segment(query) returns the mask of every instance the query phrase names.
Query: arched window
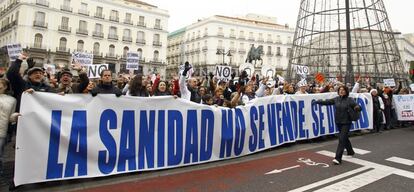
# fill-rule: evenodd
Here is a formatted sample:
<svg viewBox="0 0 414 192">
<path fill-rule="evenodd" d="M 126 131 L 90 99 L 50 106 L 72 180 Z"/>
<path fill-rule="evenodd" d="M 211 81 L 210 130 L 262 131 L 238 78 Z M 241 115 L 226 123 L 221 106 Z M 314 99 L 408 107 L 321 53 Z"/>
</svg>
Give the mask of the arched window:
<svg viewBox="0 0 414 192">
<path fill-rule="evenodd" d="M 97 42 L 95 42 L 93 48 L 93 54 L 95 55 L 99 55 L 100 49 L 100 44 Z"/>
<path fill-rule="evenodd" d="M 67 39 L 65 37 L 61 37 L 59 41 L 59 51 L 66 51 Z"/>
<path fill-rule="evenodd" d="M 143 60 L 143 52 L 141 48 L 138 48 L 137 50 L 140 60 Z"/>
<path fill-rule="evenodd" d="M 77 45 L 77 51 L 79 52 L 83 52 L 84 50 L 84 41 L 82 40 L 78 40 Z"/>
<path fill-rule="evenodd" d="M 159 60 L 159 53 L 156 49 L 154 52 L 153 58 L 154 62 L 158 62 Z"/>
<path fill-rule="evenodd" d="M 115 55 L 115 47 L 112 43 L 109 47 L 109 56 L 114 57 Z"/>
<path fill-rule="evenodd" d="M 129 49 L 126 45 L 123 50 L 123 57 L 126 58 L 127 56 L 127 52 L 128 54 Z"/>
<path fill-rule="evenodd" d="M 34 46 L 36 48 L 41 48 L 42 46 L 42 41 L 43 37 L 42 34 L 37 33 L 36 35 L 35 33 Z"/>
</svg>

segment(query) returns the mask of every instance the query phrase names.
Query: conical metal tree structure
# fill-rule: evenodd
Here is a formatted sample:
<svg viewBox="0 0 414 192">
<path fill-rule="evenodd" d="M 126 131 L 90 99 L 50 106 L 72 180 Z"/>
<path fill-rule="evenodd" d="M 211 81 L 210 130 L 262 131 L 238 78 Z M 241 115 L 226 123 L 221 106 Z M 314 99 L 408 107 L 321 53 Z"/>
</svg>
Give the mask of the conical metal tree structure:
<svg viewBox="0 0 414 192">
<path fill-rule="evenodd" d="M 295 34 L 287 72 L 288 78 L 299 78 L 290 66 L 295 65 L 301 65 L 308 66 L 310 70 L 310 75 L 317 73 L 321 73 L 330 78 L 345 78 L 346 82 L 354 83 L 354 77 L 358 76 L 369 77 L 374 81 L 379 82 L 386 78 L 406 79 L 407 75 L 403 66 L 394 36 L 383 1 L 384 0 L 301 0 L 300 10 L 298 16 Z"/>
</svg>

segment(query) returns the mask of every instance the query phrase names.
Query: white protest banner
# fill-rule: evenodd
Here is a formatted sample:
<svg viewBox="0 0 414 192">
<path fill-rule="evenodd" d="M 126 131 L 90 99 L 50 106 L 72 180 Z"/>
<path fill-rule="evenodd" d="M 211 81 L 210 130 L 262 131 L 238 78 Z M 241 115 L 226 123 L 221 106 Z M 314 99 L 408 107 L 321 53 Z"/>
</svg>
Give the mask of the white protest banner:
<svg viewBox="0 0 414 192">
<path fill-rule="evenodd" d="M 275 67 L 271 65 L 265 64 L 267 65 L 263 65 L 261 70 L 261 74 L 263 77 L 267 77 L 271 78 L 271 79 L 275 77 L 276 71 Z"/>
<path fill-rule="evenodd" d="M 96 64 L 92 65 L 89 65 L 88 68 L 88 78 L 100 78 L 100 75 L 103 70 L 105 70 L 109 69 L 108 64 Z"/>
<path fill-rule="evenodd" d="M 297 65 L 292 64 L 291 66 L 292 70 L 298 74 L 299 75 L 303 75 L 301 76 L 306 75 L 304 76 L 309 75 L 310 72 L 308 67 L 307 66 Z"/>
<path fill-rule="evenodd" d="M 139 64 L 139 53 L 137 52 L 128 52 L 127 55 L 126 65 L 126 69 L 131 70 L 138 70 Z"/>
<path fill-rule="evenodd" d="M 56 66 L 52 64 L 43 64 L 43 68 L 45 69 L 47 73 L 51 75 L 55 75 L 56 71 Z"/>
<path fill-rule="evenodd" d="M 22 52 L 22 48 L 20 44 L 9 44 L 7 45 L 6 45 L 10 61 L 14 61 L 18 58 L 20 53 Z"/>
<path fill-rule="evenodd" d="M 395 80 L 393 79 L 383 79 L 384 85 L 387 86 L 391 86 L 389 87 L 393 86 L 396 86 Z"/>
<path fill-rule="evenodd" d="M 253 64 L 249 63 L 243 63 L 245 64 L 241 64 L 239 67 L 239 70 L 240 72 L 245 71 L 246 71 L 246 72 L 248 76 L 248 77 L 252 77 L 255 72 L 255 69 Z"/>
<path fill-rule="evenodd" d="M 327 135 L 332 135 L 338 132 L 335 122 L 335 107 L 318 105 L 311 101 L 336 97 L 336 93 L 304 95 L 280 95 L 255 99 L 242 106 L 230 108 L 202 105 L 183 99 L 170 96 L 154 97 L 131 97 L 125 96 L 117 97 L 112 94 L 99 94 L 95 97 L 83 94 L 68 94 L 64 96 L 50 93 L 36 92 L 32 94 L 23 94 L 17 131 L 14 181 L 17 186 L 30 183 L 97 177 L 133 172 L 165 169 L 198 164 L 243 156 L 300 140 L 305 140 Z M 361 118 L 352 124 L 351 130 L 372 129 L 372 98 L 368 92 L 364 94 L 351 94 L 362 108 Z"/>
<path fill-rule="evenodd" d="M 219 80 L 222 80 L 228 82 L 231 78 L 231 66 L 225 65 L 217 65 L 216 67 L 216 71 L 215 73 Z"/>
<path fill-rule="evenodd" d="M 80 63 L 78 64 L 85 66 L 94 64 L 93 63 L 93 55 L 92 53 L 80 52 L 76 52 L 72 53 L 72 60 L 76 63 Z"/>
<path fill-rule="evenodd" d="M 393 99 L 395 103 L 397 116 L 399 121 L 414 121 L 414 95 L 412 94 L 410 95 L 395 95 L 394 94 Z"/>
</svg>

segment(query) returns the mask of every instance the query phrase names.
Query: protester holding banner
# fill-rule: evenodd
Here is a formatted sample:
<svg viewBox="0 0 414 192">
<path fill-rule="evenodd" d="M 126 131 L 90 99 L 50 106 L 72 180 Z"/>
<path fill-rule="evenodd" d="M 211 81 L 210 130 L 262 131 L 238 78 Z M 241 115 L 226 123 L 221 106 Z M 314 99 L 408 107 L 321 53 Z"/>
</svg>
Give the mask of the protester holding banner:
<svg viewBox="0 0 414 192">
<path fill-rule="evenodd" d="M 333 159 L 333 163 L 337 165 L 341 164 L 343 152 L 346 147 L 348 155 L 354 155 L 354 153 L 348 134 L 350 130 L 352 122 L 349 113 L 351 108 L 360 113 L 361 109 L 357 104 L 354 99 L 349 97 L 349 92 L 348 87 L 341 85 L 338 90 L 338 96 L 332 99 L 324 100 L 325 101 L 319 100 L 315 102 L 316 104 L 329 105 L 335 105 L 335 122 L 339 131 L 339 141 L 337 149 L 335 158 Z"/>
<path fill-rule="evenodd" d="M 118 97 L 122 95 L 122 93 L 118 88 L 113 85 L 112 80 L 112 72 L 109 70 L 103 70 L 100 75 L 101 77 L 100 82 L 91 92 L 92 96 L 96 96 L 98 94 L 114 94 Z"/>
<path fill-rule="evenodd" d="M 141 74 L 134 76 L 132 80 L 130 82 L 128 87 L 129 89 L 127 93 L 127 95 L 132 96 L 145 97 L 149 97 L 149 94 L 146 88 L 147 83 L 148 85 L 147 81 L 143 81 L 143 78 Z"/>
<path fill-rule="evenodd" d="M 25 90 L 29 93 L 33 93 L 34 91 L 49 92 L 53 92 L 50 86 L 44 82 L 44 73 L 42 68 L 38 67 L 33 67 L 28 69 L 27 72 L 28 77 L 26 81 L 20 73 L 20 69 L 23 61 L 27 61 L 28 66 L 33 66 L 34 64 L 33 59 L 27 57 L 27 53 L 21 53 L 19 58 L 14 61 L 7 72 L 7 78 L 9 81 L 14 93 L 13 95 L 17 100 L 17 110 L 19 110 L 20 106 L 21 95 Z"/>
<path fill-rule="evenodd" d="M 68 94 L 79 93 L 78 85 L 80 84 L 76 83 L 73 83 L 72 80 L 73 75 L 69 69 L 65 68 L 66 69 L 62 69 L 62 71 L 58 74 L 60 74 L 58 88 L 57 86 L 56 92 L 60 94 Z"/>
</svg>

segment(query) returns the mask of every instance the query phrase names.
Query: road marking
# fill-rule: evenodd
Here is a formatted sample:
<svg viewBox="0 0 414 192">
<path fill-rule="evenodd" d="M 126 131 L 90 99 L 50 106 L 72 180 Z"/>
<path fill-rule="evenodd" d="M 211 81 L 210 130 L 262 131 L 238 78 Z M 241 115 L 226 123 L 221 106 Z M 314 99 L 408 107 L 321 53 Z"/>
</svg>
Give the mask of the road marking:
<svg viewBox="0 0 414 192">
<path fill-rule="evenodd" d="M 375 169 L 370 171 L 369 171 L 339 182 L 317 190 L 314 192 L 325 192 L 332 191 L 347 192 L 355 190 L 369 184 L 388 176 L 392 174 L 393 173 L 388 171 Z"/>
<path fill-rule="evenodd" d="M 347 177 L 354 174 L 359 173 L 366 170 L 371 169 L 368 167 L 363 167 L 356 169 L 330 178 L 320 181 L 304 186 L 290 191 L 288 192 L 297 192 L 306 191 L 319 186 L 324 185 L 331 182 Z"/>
<path fill-rule="evenodd" d="M 393 175 L 394 174 L 406 177 L 412 179 L 414 179 L 414 172 L 412 172 L 396 168 L 389 166 L 384 165 L 368 161 L 356 158 L 355 158 L 344 156 L 343 160 L 351 162 L 357 164 L 365 166 L 371 168 L 377 169 L 391 171 Z M 316 153 L 331 157 L 335 157 L 335 153 L 327 151 L 320 151 Z"/>
<path fill-rule="evenodd" d="M 389 161 L 402 164 L 410 166 L 414 165 L 414 161 L 412 160 L 402 158 L 396 157 L 391 157 L 385 160 Z"/>
<path fill-rule="evenodd" d="M 364 155 L 372 152 L 370 151 L 369 151 L 357 148 L 353 148 L 353 149 L 356 154 L 363 155 Z"/>
<path fill-rule="evenodd" d="M 394 174 L 412 179 L 414 179 L 414 172 L 412 172 L 392 167 L 380 164 L 367 161 L 361 159 L 344 156 L 343 160 L 351 162 L 357 164 L 364 166 L 363 167 L 341 174 L 334 177 L 323 180 L 292 190 L 290 191 L 293 192 L 306 191 L 315 188 L 351 175 L 356 174 L 369 169 L 374 169 L 363 173 L 362 173 L 342 181 L 330 185 L 316 191 L 351 191 L 359 188 L 374 182 L 387 176 Z M 328 151 L 319 151 L 316 153 L 331 157 L 335 157 L 335 153 Z"/>
<path fill-rule="evenodd" d="M 265 175 L 271 174 L 280 173 L 287 170 L 293 169 L 301 166 L 299 165 L 294 165 L 296 166 L 288 167 L 283 169 L 279 169 L 281 170 L 276 169 L 272 171 L 265 173 Z"/>
</svg>

